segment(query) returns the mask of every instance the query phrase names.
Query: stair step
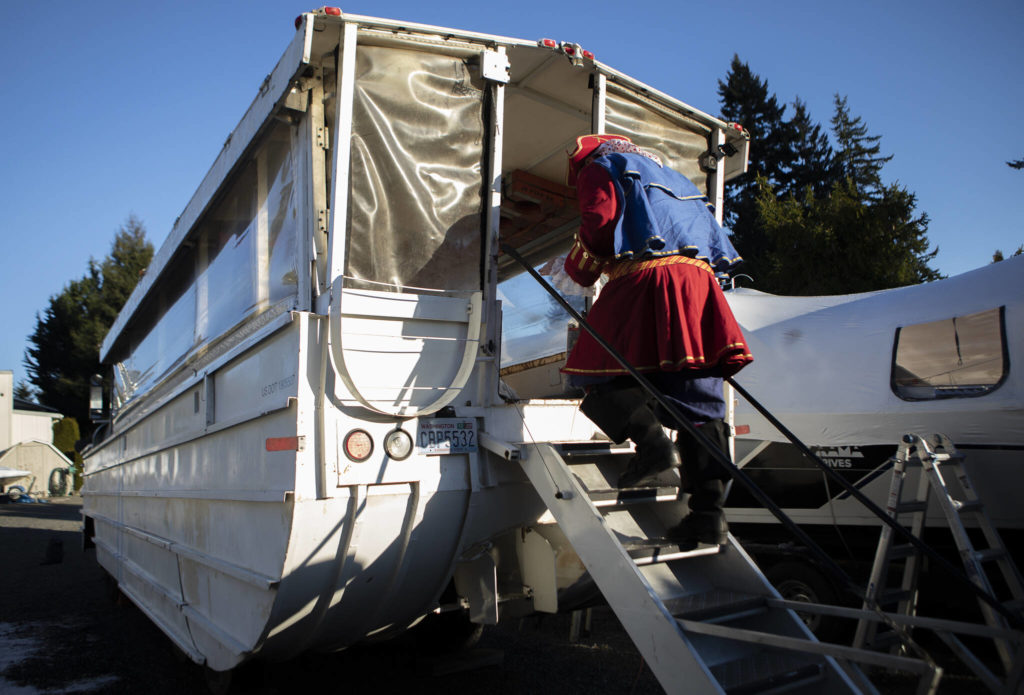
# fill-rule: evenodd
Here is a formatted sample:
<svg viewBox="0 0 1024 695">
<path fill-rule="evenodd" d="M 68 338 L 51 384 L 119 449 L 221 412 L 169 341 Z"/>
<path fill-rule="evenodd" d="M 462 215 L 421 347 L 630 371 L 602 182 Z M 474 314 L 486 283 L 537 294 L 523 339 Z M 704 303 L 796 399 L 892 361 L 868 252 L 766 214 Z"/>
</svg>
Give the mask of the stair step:
<svg viewBox="0 0 1024 695">
<path fill-rule="evenodd" d="M 1003 603 L 1003 606 L 1008 610 L 1015 613 L 1024 613 L 1024 599 L 1014 599 Z"/>
<path fill-rule="evenodd" d="M 676 543 L 667 539 L 657 538 L 655 539 L 634 539 L 621 541 L 622 546 L 638 565 L 662 563 L 684 558 L 692 558 L 719 553 L 720 546 L 700 544 L 695 548 L 682 548 Z"/>
<path fill-rule="evenodd" d="M 632 455 L 634 451 L 631 445 L 619 445 L 609 441 L 593 440 L 581 441 L 549 442 L 570 465 L 573 463 L 572 459 L 582 457 L 617 455 Z"/>
<path fill-rule="evenodd" d="M 974 552 L 976 558 L 981 562 L 988 562 L 1000 560 L 1007 556 L 1005 549 L 1001 548 L 990 548 Z"/>
<path fill-rule="evenodd" d="M 981 511 L 983 509 L 983 505 L 981 501 L 977 499 L 973 500 L 969 500 L 959 501 L 959 505 L 956 510 L 961 513 L 969 513 Z"/>
<path fill-rule="evenodd" d="M 879 593 L 876 600 L 879 606 L 889 606 L 894 605 L 901 601 L 911 598 L 912 592 L 899 588 L 888 588 Z"/>
<path fill-rule="evenodd" d="M 797 655 L 770 653 L 759 653 L 754 655 L 717 665 L 711 668 L 711 672 L 725 692 L 731 695 L 750 695 L 767 692 L 780 693 L 822 680 L 824 671 L 822 664 Z"/>
<path fill-rule="evenodd" d="M 679 488 L 675 487 L 661 486 L 663 487 L 647 487 L 622 489 L 610 488 L 585 490 L 596 508 L 601 508 L 623 506 L 635 504 L 678 500 L 679 494 Z"/>
<path fill-rule="evenodd" d="M 900 636 L 891 629 L 886 628 L 884 629 L 879 629 L 871 640 L 866 646 L 867 649 L 878 651 L 884 651 L 901 644 Z"/>
<path fill-rule="evenodd" d="M 896 509 L 896 514 L 903 514 L 921 512 L 926 511 L 927 506 L 927 502 L 917 501 L 909 501 L 897 504 Z"/>
<path fill-rule="evenodd" d="M 759 612 L 766 608 L 766 600 L 764 596 L 716 589 L 706 592 L 665 600 L 664 604 L 673 617 L 708 622 L 721 622 Z"/>
<path fill-rule="evenodd" d="M 889 552 L 890 559 L 903 559 L 914 556 L 919 551 L 912 545 L 908 544 L 892 545 Z"/>
</svg>

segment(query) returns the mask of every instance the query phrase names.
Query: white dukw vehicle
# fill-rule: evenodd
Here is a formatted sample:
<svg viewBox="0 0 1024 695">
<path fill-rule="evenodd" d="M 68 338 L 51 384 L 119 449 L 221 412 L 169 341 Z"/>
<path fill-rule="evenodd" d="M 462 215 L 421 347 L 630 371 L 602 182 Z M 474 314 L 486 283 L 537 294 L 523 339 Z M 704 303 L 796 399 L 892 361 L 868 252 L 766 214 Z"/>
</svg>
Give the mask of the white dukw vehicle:
<svg viewBox="0 0 1024 695">
<path fill-rule="evenodd" d="M 573 191 L 563 186 L 567 148 L 581 133 L 624 133 L 693 180 L 720 211 L 725 179 L 746 167 L 747 135 L 742 131 L 603 65 L 577 43 L 512 39 L 344 14 L 324 8 L 300 16 L 292 41 L 216 159 L 102 344 L 102 361 L 112 366 L 109 425 L 87 455 L 83 494 L 86 540 L 122 590 L 193 660 L 221 673 L 252 657 L 284 660 L 304 650 L 334 650 L 400 633 L 428 616 L 449 614 L 485 625 L 513 612 L 566 610 L 599 591 L 617 613 L 666 691 L 692 693 L 788 686 L 792 692 L 875 692 L 847 656 L 819 643 L 736 543 L 687 551 L 657 540 L 685 509 L 672 488 L 618 493 L 611 485 L 630 453 L 601 439 L 559 377 L 570 323 L 499 246 L 506 243 L 536 266 L 569 249 L 576 226 Z M 875 654 L 885 663 L 923 672 L 921 662 Z"/>
</svg>

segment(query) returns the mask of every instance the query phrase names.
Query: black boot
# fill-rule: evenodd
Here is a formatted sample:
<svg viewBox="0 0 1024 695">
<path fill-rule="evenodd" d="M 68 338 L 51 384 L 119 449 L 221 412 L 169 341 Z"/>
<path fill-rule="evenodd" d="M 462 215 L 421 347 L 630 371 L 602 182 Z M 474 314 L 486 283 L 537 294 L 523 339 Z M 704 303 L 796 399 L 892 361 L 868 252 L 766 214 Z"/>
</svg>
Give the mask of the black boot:
<svg viewBox="0 0 1024 695">
<path fill-rule="evenodd" d="M 619 489 L 662 485 L 667 486 L 679 486 L 680 482 L 677 476 L 670 473 L 681 466 L 681 458 L 677 449 L 651 410 L 647 407 L 645 415 L 649 415 L 650 421 L 634 423 L 630 429 L 630 438 L 636 444 L 636 453 L 619 479 L 618 484 Z"/>
<path fill-rule="evenodd" d="M 724 483 L 720 480 L 707 480 L 698 484 L 691 494 L 689 502 L 690 512 L 683 520 L 666 532 L 666 537 L 684 547 L 695 547 L 699 544 L 724 545 L 728 542 L 728 526 L 722 507 L 724 500 Z"/>
<path fill-rule="evenodd" d="M 667 531 L 667 537 L 683 546 L 695 546 L 700 543 L 712 545 L 725 545 L 728 540 L 728 527 L 723 510 L 725 495 L 725 483 L 729 477 L 718 462 L 713 459 L 711 453 L 686 431 L 680 431 L 677 436 L 677 444 L 682 454 L 684 475 L 689 484 L 685 490 L 690 493 L 689 506 L 690 512 L 681 522 Z M 719 418 L 699 426 L 700 432 L 707 437 L 728 457 L 728 442 L 727 425 Z"/>
<path fill-rule="evenodd" d="M 636 453 L 618 482 L 618 487 L 636 487 L 654 484 L 679 485 L 675 475 L 665 475 L 682 464 L 679 453 L 649 405 L 647 394 L 638 386 L 617 387 L 610 385 L 604 388 L 591 391 L 582 401 L 581 410 L 590 419 L 614 442 L 621 443 L 630 438 L 636 446 Z"/>
</svg>

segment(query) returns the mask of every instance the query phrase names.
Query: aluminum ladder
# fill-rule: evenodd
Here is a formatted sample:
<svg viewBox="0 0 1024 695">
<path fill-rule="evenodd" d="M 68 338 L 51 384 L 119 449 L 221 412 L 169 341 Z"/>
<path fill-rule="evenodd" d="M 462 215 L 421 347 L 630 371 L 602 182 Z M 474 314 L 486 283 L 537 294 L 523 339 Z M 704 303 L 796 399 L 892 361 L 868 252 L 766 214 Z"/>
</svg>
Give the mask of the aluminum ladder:
<svg viewBox="0 0 1024 695">
<path fill-rule="evenodd" d="M 852 662 L 861 662 L 918 673 L 927 684 L 919 692 L 933 692 L 939 676 L 933 667 L 919 660 L 818 642 L 793 610 L 781 598 L 740 545 L 730 536 L 728 545 L 684 549 L 664 539 L 665 529 L 679 519 L 678 488 L 637 488 L 617 491 L 611 483 L 623 469 L 631 450 L 598 441 L 580 442 L 539 442 L 504 445 L 510 459 L 517 460 L 595 583 L 667 693 L 876 693 L 876 689 Z"/>
<path fill-rule="evenodd" d="M 940 434 L 922 435 L 906 434 L 892 459 L 893 471 L 886 511 L 897 522 L 902 515 L 910 515 L 909 532 L 919 540 L 924 530 L 929 500 L 932 493 L 947 522 L 969 580 L 990 595 L 995 595 L 985 565 L 996 565 L 1009 595 L 1002 606 L 1019 615 L 1024 604 L 1024 581 L 987 514 L 963 465 L 964 459 L 947 436 Z M 895 606 L 895 614 L 916 616 L 918 597 L 918 581 L 921 568 L 921 555 L 912 544 L 894 544 L 893 531 L 889 526 L 883 525 L 865 597 L 864 610 Z M 999 679 L 951 632 L 937 629 L 936 634 L 995 692 L 1015 692 L 1024 677 L 1024 634 L 1010 629 L 1005 618 L 988 603 L 978 598 L 981 612 L 988 629 L 973 634 L 991 638 L 1006 673 L 1006 681 Z M 860 620 L 852 644 L 856 647 L 878 648 L 888 646 L 895 634 L 891 631 L 879 630 L 876 622 Z M 908 466 L 921 466 L 915 498 L 903 502 L 902 494 Z M 889 589 L 888 582 L 891 562 L 898 559 L 904 559 L 900 587 Z M 952 468 L 959 485 L 962 499 L 954 498 L 943 476 L 942 467 Z M 965 519 L 980 531 L 988 547 L 978 550 L 967 532 Z"/>
</svg>

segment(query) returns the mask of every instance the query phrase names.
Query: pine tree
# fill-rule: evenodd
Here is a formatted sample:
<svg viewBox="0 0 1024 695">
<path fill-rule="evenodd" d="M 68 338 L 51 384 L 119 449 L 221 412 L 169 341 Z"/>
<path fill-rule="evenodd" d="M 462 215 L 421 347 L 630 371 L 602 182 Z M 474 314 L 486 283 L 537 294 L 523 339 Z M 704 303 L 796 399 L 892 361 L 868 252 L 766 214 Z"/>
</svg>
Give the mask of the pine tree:
<svg viewBox="0 0 1024 695">
<path fill-rule="evenodd" d="M 836 97 L 834 121 L 836 141 L 841 145 L 837 157 L 843 178 L 833 184 L 826 196 L 815 195 L 809 186 L 802 201 L 792 195 L 780 198 L 767 180 L 759 179 L 757 211 L 772 253 L 764 262 L 765 271 L 756 286 L 767 291 L 784 294 L 836 294 L 879 290 L 938 279 L 942 276 L 929 265 L 938 250 L 930 250 L 927 236 L 928 216 L 916 212 L 916 196 L 897 183 L 884 185 L 881 178 L 881 168 L 892 156 L 880 156 L 879 137 L 870 135 L 859 117 L 851 116 L 846 100 Z"/>
<path fill-rule="evenodd" d="M 726 200 L 723 212 L 726 225 L 733 231 L 735 247 L 744 258 L 743 272 L 758 278 L 763 260 L 772 252 L 757 220 L 758 179 L 764 179 L 770 186 L 784 188 L 788 186 L 788 162 L 792 159 L 791 146 L 793 132 L 785 117 L 785 105 L 780 106 L 777 97 L 769 92 L 768 83 L 750 70 L 749 65 L 734 55 L 725 81 L 718 81 L 722 120 L 739 123 L 749 131 L 752 143 L 747 173 L 728 182 Z"/>
<path fill-rule="evenodd" d="M 14 398 L 30 402 L 35 402 L 37 396 L 33 387 L 28 383 L 24 381 L 19 381 L 15 386 L 13 393 Z"/>
<path fill-rule="evenodd" d="M 834 114 L 831 121 L 834 135 L 837 145 L 835 160 L 839 175 L 850 180 L 856 191 L 870 197 L 881 193 L 883 186 L 881 178 L 881 171 L 884 165 L 892 159 L 894 155 L 880 156 L 880 144 L 881 136 L 868 136 L 868 128 L 861 118 L 851 116 L 847 103 L 847 97 L 836 94 L 834 98 Z"/>
<path fill-rule="evenodd" d="M 90 258 L 85 275 L 81 279 L 72 281 L 58 294 L 51 297 L 45 311 L 37 315 L 36 328 L 31 336 L 24 361 L 31 382 L 38 390 L 38 401 L 84 423 L 89 423 L 88 398 L 90 377 L 100 371 L 99 346 L 144 269 L 148 266 L 153 254 L 153 247 L 145 238 L 145 231 L 141 222 L 132 215 L 115 235 L 110 254 L 100 264 Z"/>
<path fill-rule="evenodd" d="M 792 195 L 802 201 L 808 188 L 814 197 L 825 197 L 840 177 L 827 133 L 823 132 L 821 126 L 811 120 L 805 102 L 797 98 L 793 102 L 794 114 L 790 122 L 793 138 L 790 151 L 789 176 L 776 190 L 780 196 Z"/>
<path fill-rule="evenodd" d="M 992 259 L 992 263 L 1000 262 L 1006 259 L 1001 249 L 997 249 L 993 254 Z M 1020 245 L 1011 255 L 1011 257 L 1015 257 L 1024 254 L 1024 245 Z"/>
</svg>

